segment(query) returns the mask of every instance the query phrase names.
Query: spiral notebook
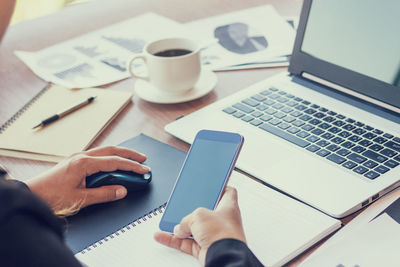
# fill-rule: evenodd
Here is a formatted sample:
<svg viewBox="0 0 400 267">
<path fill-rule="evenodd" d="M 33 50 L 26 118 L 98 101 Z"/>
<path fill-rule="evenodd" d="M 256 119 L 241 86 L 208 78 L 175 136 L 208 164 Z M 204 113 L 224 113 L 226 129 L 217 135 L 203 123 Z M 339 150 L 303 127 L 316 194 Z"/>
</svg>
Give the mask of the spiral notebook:
<svg viewBox="0 0 400 267">
<path fill-rule="evenodd" d="M 16 113 L 13 117 L 0 127 L 0 156 L 7 156 L 56 162 L 72 154 L 86 149 L 121 110 L 128 104 L 132 97 L 132 93 L 107 89 L 88 88 L 84 89 L 70 89 L 55 85 L 49 85 L 42 90 Z M 96 96 L 96 99 L 90 104 L 72 113 L 45 127 L 33 130 L 32 127 L 50 116 L 86 99 L 92 96 Z"/>
<path fill-rule="evenodd" d="M 228 184 L 237 188 L 242 218 L 248 244 L 251 249 L 265 266 L 280 266 L 287 263 L 308 248 L 340 227 L 340 221 L 332 218 L 312 208 L 267 187 L 237 172 L 233 172 Z M 81 262 L 89 266 L 199 266 L 197 260 L 188 255 L 161 245 L 154 241 L 153 235 L 158 229 L 158 225 L 165 207 L 163 205 L 154 211 L 131 223 L 112 234 L 93 244 L 75 255 Z"/>
</svg>

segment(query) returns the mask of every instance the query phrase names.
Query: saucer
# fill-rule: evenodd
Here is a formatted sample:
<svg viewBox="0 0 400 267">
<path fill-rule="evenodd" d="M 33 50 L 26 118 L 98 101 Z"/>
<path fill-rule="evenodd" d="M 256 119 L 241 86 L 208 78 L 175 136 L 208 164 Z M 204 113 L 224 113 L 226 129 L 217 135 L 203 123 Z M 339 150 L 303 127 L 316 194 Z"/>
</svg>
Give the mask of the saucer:
<svg viewBox="0 0 400 267">
<path fill-rule="evenodd" d="M 215 73 L 211 71 L 207 70 L 202 70 L 199 79 L 193 88 L 180 94 L 176 94 L 166 93 L 162 91 L 155 87 L 145 80 L 137 79 L 134 86 L 135 88 L 135 92 L 138 96 L 144 100 L 154 103 L 165 104 L 180 103 L 185 102 L 199 98 L 211 92 L 216 85 L 217 81 L 217 77 Z"/>
</svg>

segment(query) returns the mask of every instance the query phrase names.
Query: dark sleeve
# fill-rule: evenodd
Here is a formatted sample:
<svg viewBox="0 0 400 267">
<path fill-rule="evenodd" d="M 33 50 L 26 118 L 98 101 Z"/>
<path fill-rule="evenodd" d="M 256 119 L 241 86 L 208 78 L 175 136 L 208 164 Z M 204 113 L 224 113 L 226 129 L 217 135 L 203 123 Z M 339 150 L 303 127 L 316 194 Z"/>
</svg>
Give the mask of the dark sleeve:
<svg viewBox="0 0 400 267">
<path fill-rule="evenodd" d="M 222 266 L 235 267 L 244 266 L 248 267 L 259 266 L 263 266 L 262 264 L 251 251 L 244 242 L 234 239 L 223 239 L 215 242 L 210 246 L 207 252 L 205 267 L 212 267 L 216 266 L 220 267 Z"/>
<path fill-rule="evenodd" d="M 0 179 L 0 260 L 2 266 L 69 266 L 73 267 L 77 266 L 81 266 L 72 253 L 66 246 L 63 239 L 63 225 L 59 218 L 56 217 L 45 203 L 33 194 L 25 184 L 15 181 L 8 181 Z"/>
</svg>

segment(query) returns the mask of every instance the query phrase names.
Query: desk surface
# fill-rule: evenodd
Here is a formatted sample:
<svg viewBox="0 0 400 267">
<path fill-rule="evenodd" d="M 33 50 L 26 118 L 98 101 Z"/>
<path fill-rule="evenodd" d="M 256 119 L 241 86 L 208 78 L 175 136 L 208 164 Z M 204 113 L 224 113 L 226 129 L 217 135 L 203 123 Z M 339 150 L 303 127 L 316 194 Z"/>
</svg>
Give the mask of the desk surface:
<svg viewBox="0 0 400 267">
<path fill-rule="evenodd" d="M 33 96 L 43 88 L 45 82 L 38 78 L 20 61 L 13 54 L 13 50 L 35 51 L 57 43 L 119 21 L 130 18 L 141 13 L 152 11 L 180 22 L 184 22 L 254 6 L 266 4 L 272 4 L 282 16 L 299 16 L 302 0 L 206 0 L 194 0 L 190 1 L 180 0 L 171 0 L 167 1 L 157 0 L 97 0 L 97 1 L 71 6 L 51 15 L 37 19 L 20 23 L 10 27 L 0 48 L 0 125 L 6 121 Z M 141 133 L 146 134 L 176 147 L 187 151 L 189 146 L 169 135 L 163 129 L 165 125 L 182 115 L 188 114 L 254 83 L 278 73 L 286 70 L 286 68 L 270 68 L 265 69 L 234 71 L 217 73 L 218 83 L 214 91 L 200 99 L 181 104 L 167 105 L 148 103 L 135 96 L 133 100 L 99 137 L 92 146 L 107 145 L 114 145 Z M 6 166 L 14 177 L 23 180 L 28 179 L 50 168 L 54 164 L 35 161 L 0 157 L 0 162 Z M 110 85 L 110 89 L 132 91 L 134 82 L 132 78 Z M 309 252 L 293 262 L 294 266 L 307 256 Z"/>
</svg>

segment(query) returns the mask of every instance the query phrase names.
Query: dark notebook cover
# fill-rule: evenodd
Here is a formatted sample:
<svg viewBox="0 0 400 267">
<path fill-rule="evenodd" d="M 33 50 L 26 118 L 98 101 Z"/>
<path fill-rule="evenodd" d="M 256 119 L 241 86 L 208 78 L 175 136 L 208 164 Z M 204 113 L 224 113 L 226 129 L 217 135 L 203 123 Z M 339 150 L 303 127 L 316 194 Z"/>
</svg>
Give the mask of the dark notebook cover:
<svg viewBox="0 0 400 267">
<path fill-rule="evenodd" d="M 73 252 L 76 253 L 86 248 L 95 242 L 100 240 L 165 204 L 169 196 L 178 175 L 186 154 L 184 152 L 142 134 L 119 145 L 147 154 L 146 164 L 151 167 L 152 175 L 152 181 L 148 190 L 129 193 L 127 197 L 119 201 L 91 206 L 84 209 L 74 216 L 67 218 L 66 242 Z"/>
</svg>

